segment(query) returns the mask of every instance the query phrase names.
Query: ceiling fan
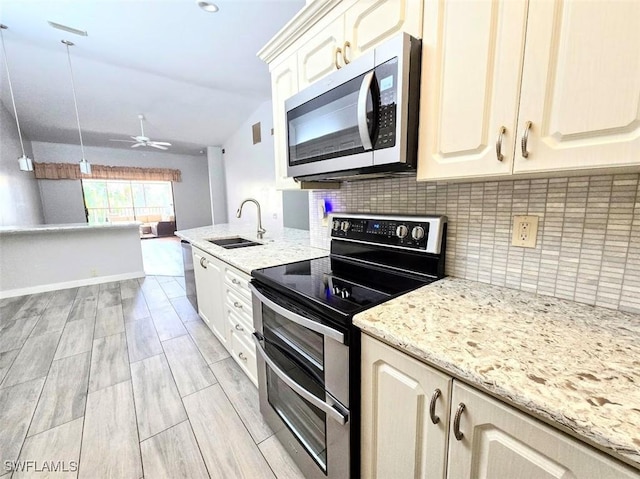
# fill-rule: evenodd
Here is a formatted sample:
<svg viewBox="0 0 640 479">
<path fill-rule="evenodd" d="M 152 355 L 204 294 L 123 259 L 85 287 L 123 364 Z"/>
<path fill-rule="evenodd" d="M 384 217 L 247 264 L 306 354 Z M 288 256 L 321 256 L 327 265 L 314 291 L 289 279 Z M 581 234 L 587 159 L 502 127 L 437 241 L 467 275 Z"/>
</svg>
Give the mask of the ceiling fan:
<svg viewBox="0 0 640 479">
<path fill-rule="evenodd" d="M 130 147 L 135 148 L 142 146 L 147 146 L 163 150 L 167 150 L 171 143 L 168 142 L 152 141 L 149 137 L 145 136 L 144 131 L 143 122 L 145 119 L 144 115 L 140 114 L 139 113 L 138 117 L 140 121 L 141 131 L 141 136 L 131 136 L 132 140 L 128 140 L 112 139 L 110 141 L 118 142 L 122 142 L 133 143 Z"/>
</svg>

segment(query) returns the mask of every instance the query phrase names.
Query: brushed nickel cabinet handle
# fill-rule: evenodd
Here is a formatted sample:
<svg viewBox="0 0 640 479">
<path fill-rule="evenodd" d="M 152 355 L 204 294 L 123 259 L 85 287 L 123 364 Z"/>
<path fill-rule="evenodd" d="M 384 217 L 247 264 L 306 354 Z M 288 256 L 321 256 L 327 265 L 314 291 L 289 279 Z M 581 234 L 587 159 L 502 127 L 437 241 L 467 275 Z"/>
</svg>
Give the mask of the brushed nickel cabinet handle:
<svg viewBox="0 0 640 479">
<path fill-rule="evenodd" d="M 200 260 L 200 265 L 205 269 L 207 269 L 207 267 L 205 263 L 206 262 L 206 258 L 202 257 Z"/>
<path fill-rule="evenodd" d="M 441 390 L 439 389 L 435 389 L 430 401 L 429 412 L 430 418 L 433 424 L 437 424 L 441 420 L 440 419 L 435 413 L 436 402 L 441 395 Z"/>
<path fill-rule="evenodd" d="M 345 41 L 343 46 L 342 55 L 343 61 L 345 65 L 350 63 L 350 61 L 347 57 L 347 48 L 350 48 L 351 46 L 349 41 Z"/>
<path fill-rule="evenodd" d="M 240 285 L 241 284 L 239 280 L 236 280 L 234 277 L 232 280 L 232 283 L 236 285 Z"/>
<path fill-rule="evenodd" d="M 532 122 L 531 121 L 527 121 L 524 128 L 522 137 L 521 142 L 522 157 L 527 159 L 529 155 L 529 151 L 528 153 L 527 148 L 528 138 L 529 132 L 532 126 Z"/>
<path fill-rule="evenodd" d="M 233 306 L 239 309 L 242 309 L 242 304 L 238 303 L 240 302 L 234 301 L 233 304 Z"/>
<path fill-rule="evenodd" d="M 242 332 L 243 330 L 244 332 L 244 328 L 239 324 L 236 324 L 235 327 L 235 329 Z"/>
<path fill-rule="evenodd" d="M 460 403 L 456 411 L 453 424 L 453 430 L 456 440 L 461 441 L 464 435 L 460 430 L 460 424 L 461 416 L 464 411 L 466 407 L 464 403 Z"/>
<path fill-rule="evenodd" d="M 502 147 L 503 136 L 507 129 L 503 126 L 501 126 L 499 132 L 496 142 L 496 152 L 497 160 L 502 162 L 505 156 L 501 153 Z"/>
<path fill-rule="evenodd" d="M 247 357 L 241 352 L 239 354 L 238 352 L 238 357 L 243 361 L 247 361 Z"/>
<path fill-rule="evenodd" d="M 334 58 L 334 62 L 336 69 L 340 69 L 341 67 L 341 65 L 339 63 L 339 55 L 343 54 L 342 53 L 342 51 L 338 46 L 335 51 Z"/>
</svg>

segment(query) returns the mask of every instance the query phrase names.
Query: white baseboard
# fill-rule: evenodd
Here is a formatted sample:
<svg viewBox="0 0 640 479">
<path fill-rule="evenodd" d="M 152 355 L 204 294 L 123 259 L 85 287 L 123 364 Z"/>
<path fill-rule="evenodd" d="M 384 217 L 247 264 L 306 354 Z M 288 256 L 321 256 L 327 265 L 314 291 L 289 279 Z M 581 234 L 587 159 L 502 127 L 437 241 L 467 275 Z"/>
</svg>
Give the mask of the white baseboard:
<svg viewBox="0 0 640 479">
<path fill-rule="evenodd" d="M 33 294 L 57 290 L 91 285 L 137 278 L 145 277 L 144 271 L 128 273 L 115 275 L 95 277 L 58 283 L 54 283 L 23 288 L 0 291 L 0 299 Z"/>
</svg>

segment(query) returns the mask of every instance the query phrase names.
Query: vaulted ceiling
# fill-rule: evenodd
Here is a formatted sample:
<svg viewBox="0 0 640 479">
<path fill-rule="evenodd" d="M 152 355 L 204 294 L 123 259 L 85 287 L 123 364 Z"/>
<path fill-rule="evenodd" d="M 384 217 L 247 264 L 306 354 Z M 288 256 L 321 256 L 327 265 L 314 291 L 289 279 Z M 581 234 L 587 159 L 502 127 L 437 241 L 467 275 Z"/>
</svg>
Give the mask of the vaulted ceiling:
<svg viewBox="0 0 640 479">
<path fill-rule="evenodd" d="M 270 83 L 267 65 L 256 57 L 256 52 L 303 7 L 304 0 L 213 0 L 220 8 L 217 13 L 208 13 L 199 8 L 195 0 L 0 0 L 0 23 L 9 26 L 3 32 L 19 117 L 23 131 L 29 140 L 59 143 L 79 143 L 66 48 L 60 41 L 65 39 L 76 43 L 70 49 L 83 137 L 86 145 L 128 148 L 130 144 L 111 141 L 141 134 L 137 114 L 145 114 L 145 134 L 153 140 L 172 142 L 171 152 L 197 154 L 206 146 L 221 145 L 260 104 L 270 98 Z M 0 99 L 7 109 L 12 110 L 4 64 L 0 63 Z M 84 37 L 51 28 L 48 21 L 87 31 L 89 36 Z"/>
</svg>

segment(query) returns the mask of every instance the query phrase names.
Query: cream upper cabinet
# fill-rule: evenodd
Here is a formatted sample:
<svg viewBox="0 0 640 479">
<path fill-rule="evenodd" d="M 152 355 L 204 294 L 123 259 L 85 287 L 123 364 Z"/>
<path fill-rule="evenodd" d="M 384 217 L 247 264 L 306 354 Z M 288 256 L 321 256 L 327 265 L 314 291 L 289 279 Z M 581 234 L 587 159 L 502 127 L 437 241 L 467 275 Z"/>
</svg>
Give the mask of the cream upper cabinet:
<svg viewBox="0 0 640 479">
<path fill-rule="evenodd" d="M 344 41 L 342 48 L 347 62 L 354 59 L 364 52 L 373 48 L 378 44 L 400 32 L 405 32 L 417 38 L 422 38 L 422 0 L 368 0 L 357 2 L 346 11 L 344 17 L 345 30 Z"/>
<path fill-rule="evenodd" d="M 427 0 L 425 4 L 422 60 L 418 179 L 442 179 L 469 176 L 473 177 L 509 175 L 512 169 L 519 86 L 526 19 L 526 4 L 522 1 L 505 0 L 493 2 L 485 1 L 455 1 Z"/>
<path fill-rule="evenodd" d="M 291 178 L 287 177 L 286 164 L 287 146 L 285 100 L 298 91 L 298 79 L 297 56 L 294 54 L 279 62 L 271 68 L 272 90 L 272 101 L 274 128 L 274 147 L 276 178 L 276 189 L 300 189 L 299 185 Z"/>
<path fill-rule="evenodd" d="M 452 417 L 463 405 L 458 428 L 463 437 L 457 438 L 454 433 L 450 433 L 447 472 L 448 479 L 497 478 L 546 479 L 568 478 L 575 479 L 638 479 L 639 473 L 611 458 L 586 446 L 558 431 L 461 383 L 454 381 L 452 400 Z"/>
<path fill-rule="evenodd" d="M 444 478 L 451 382 L 451 378 L 400 352 L 364 334 L 362 340 L 362 435 L 361 446 L 362 450 L 361 477 L 373 479 Z M 433 403 L 433 420 L 429 410 Z"/>
<path fill-rule="evenodd" d="M 344 17 L 340 16 L 338 18 L 326 17 L 322 19 L 304 35 L 299 43 L 300 47 L 297 52 L 298 58 L 298 84 L 300 90 L 320 79 L 343 65 L 342 49 L 344 30 Z"/>
<path fill-rule="evenodd" d="M 425 0 L 418 179 L 425 180 L 493 177 L 514 174 L 640 165 L 640 22 L 640 2 L 623 0 L 605 2 L 545 0 L 495 1 Z"/>
<path fill-rule="evenodd" d="M 519 137 L 515 158 L 514 172 L 546 171 L 632 165 L 640 165 L 640 1 L 635 0 L 554 2 L 533 0 L 529 4 L 528 21 L 518 125 L 518 132 L 521 137 L 529 121 L 531 125 L 526 146 L 529 154 L 526 159 L 522 154 Z"/>
</svg>

